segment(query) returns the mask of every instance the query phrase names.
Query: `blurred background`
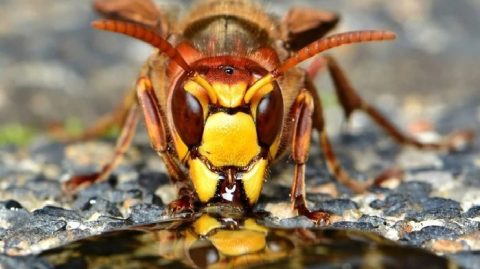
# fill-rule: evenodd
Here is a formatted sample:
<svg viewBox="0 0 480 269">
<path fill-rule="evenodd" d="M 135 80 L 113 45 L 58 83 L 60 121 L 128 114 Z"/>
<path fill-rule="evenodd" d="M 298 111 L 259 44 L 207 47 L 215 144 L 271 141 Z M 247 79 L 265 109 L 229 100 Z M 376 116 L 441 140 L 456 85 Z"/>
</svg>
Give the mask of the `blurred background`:
<svg viewBox="0 0 480 269">
<path fill-rule="evenodd" d="M 359 45 L 336 49 L 332 52 L 339 60 L 362 96 L 395 117 L 398 124 L 420 118 L 437 123 L 441 129 L 449 130 L 467 126 L 478 128 L 480 120 L 480 57 L 480 0 L 406 0 L 396 1 L 374 0 L 302 0 L 294 4 L 335 11 L 342 15 L 342 20 L 336 31 L 368 29 L 388 29 L 397 32 L 399 38 L 395 42 Z M 90 9 L 91 2 L 86 0 L 0 0 L 0 144 L 12 141 L 21 143 L 45 129 L 49 123 L 56 121 L 73 121 L 85 126 L 104 113 L 110 111 L 134 82 L 140 67 L 151 51 L 151 47 L 124 37 L 92 30 L 88 24 L 98 16 Z M 292 5 L 292 1 L 281 0 L 264 2 L 267 11 L 282 17 Z M 175 1 L 174 5 L 166 1 L 156 1 L 161 5 L 180 10 L 191 5 L 192 1 Z M 318 79 L 319 88 L 327 98 L 332 87 L 326 75 Z M 339 108 L 332 108 L 331 114 L 337 113 Z"/>
</svg>

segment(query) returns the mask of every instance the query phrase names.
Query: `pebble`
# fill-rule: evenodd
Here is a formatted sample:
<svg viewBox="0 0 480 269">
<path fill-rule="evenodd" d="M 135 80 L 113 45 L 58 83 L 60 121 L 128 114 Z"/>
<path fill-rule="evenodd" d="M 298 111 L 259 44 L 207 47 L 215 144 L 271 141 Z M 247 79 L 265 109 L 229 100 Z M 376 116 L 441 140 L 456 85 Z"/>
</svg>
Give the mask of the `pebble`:
<svg viewBox="0 0 480 269">
<path fill-rule="evenodd" d="M 432 190 L 432 185 L 428 183 L 424 182 L 414 181 L 410 181 L 408 182 L 404 182 L 399 185 L 397 189 L 395 189 L 393 193 L 402 194 L 408 197 L 409 199 L 414 201 L 422 199 L 429 196 Z"/>
<path fill-rule="evenodd" d="M 145 172 L 141 172 L 138 178 L 138 184 L 143 188 L 147 190 L 155 190 L 159 187 L 163 185 L 171 183 L 166 173 L 153 171 L 143 171 Z"/>
<path fill-rule="evenodd" d="M 47 219 L 53 219 L 51 220 L 58 219 L 79 220 L 82 218 L 78 212 L 71 210 L 69 210 L 62 208 L 51 206 L 47 206 L 43 208 L 36 210 L 32 213 L 34 218 L 42 219 L 46 220 Z"/>
<path fill-rule="evenodd" d="M 383 200 L 378 199 L 373 201 L 369 204 L 369 206 L 375 209 L 382 209 L 385 215 L 388 216 L 394 216 L 399 215 L 405 213 L 408 209 L 408 198 L 401 194 L 392 194 L 388 196 Z"/>
<path fill-rule="evenodd" d="M 154 204 L 139 204 L 132 206 L 130 209 L 130 216 L 127 218 L 135 224 L 145 224 L 154 222 L 159 220 L 159 219 L 165 212 L 164 213 L 164 208 Z"/>
<path fill-rule="evenodd" d="M 480 206 L 474 206 L 472 207 L 464 214 L 466 218 L 475 218 L 480 216 Z"/>
<path fill-rule="evenodd" d="M 283 218 L 283 219 L 267 217 L 265 220 L 266 225 L 275 227 L 276 226 L 282 227 L 285 228 L 311 228 L 315 226 L 315 225 L 311 220 L 304 216 L 298 216 L 294 217 L 288 218 Z"/>
<path fill-rule="evenodd" d="M 311 208 L 314 210 L 326 211 L 327 212 L 338 215 L 343 215 L 343 213 L 347 210 L 357 210 L 359 207 L 356 203 L 349 199 L 331 199 L 327 200 L 315 202 L 313 207 Z"/>
<path fill-rule="evenodd" d="M 462 209 L 457 201 L 449 199 L 442 198 L 436 197 L 431 198 L 425 198 L 420 201 L 418 205 L 421 209 L 413 211 L 407 213 L 406 219 L 420 221 L 430 219 L 436 219 L 440 218 L 445 219 L 450 219 L 460 217 L 462 213 Z"/>
<path fill-rule="evenodd" d="M 406 233 L 403 238 L 399 240 L 407 242 L 412 245 L 420 246 L 424 243 L 429 240 L 436 239 L 447 239 L 452 240 L 458 238 L 460 235 L 460 233 L 452 229 L 447 228 L 442 226 L 427 226 L 418 231 L 414 231 L 409 233 Z"/>
<path fill-rule="evenodd" d="M 0 202 L 0 205 L 3 205 L 4 208 L 11 211 L 17 211 L 21 209 L 23 209 L 22 205 L 18 202 L 14 200 L 8 200 L 4 202 Z"/>
<path fill-rule="evenodd" d="M 334 228 L 345 229 L 350 229 L 366 231 L 371 231 L 375 230 L 375 225 L 369 222 L 360 222 L 344 221 L 340 221 L 332 224 L 333 229 Z"/>
<path fill-rule="evenodd" d="M 373 228 L 379 228 L 379 227 L 388 225 L 388 221 L 385 219 L 381 217 L 375 216 L 366 215 L 362 215 L 362 217 L 357 221 L 362 222 L 369 223 L 375 227 Z"/>
<path fill-rule="evenodd" d="M 123 217 L 122 214 L 116 204 L 102 198 L 93 197 L 87 201 L 81 209 L 82 213 L 85 217 L 85 218 L 89 218 L 94 214 L 98 212 L 103 216 L 107 216 L 119 218 Z"/>
<path fill-rule="evenodd" d="M 42 139 L 30 146 L 30 150 L 31 158 L 37 162 L 45 164 L 52 163 L 61 163 L 65 158 L 65 144 L 57 143 L 52 143 L 51 141 Z"/>
<path fill-rule="evenodd" d="M 480 188 L 480 169 L 470 169 L 465 173 L 464 180 L 466 185 L 469 186 L 476 188 Z"/>
<path fill-rule="evenodd" d="M 29 222 L 31 217 L 32 217 L 30 213 L 25 209 L 22 206 L 19 202 L 12 200 L 8 200 L 0 203 L 0 227 L 4 229 L 15 229 L 20 226 L 24 224 Z"/>
</svg>

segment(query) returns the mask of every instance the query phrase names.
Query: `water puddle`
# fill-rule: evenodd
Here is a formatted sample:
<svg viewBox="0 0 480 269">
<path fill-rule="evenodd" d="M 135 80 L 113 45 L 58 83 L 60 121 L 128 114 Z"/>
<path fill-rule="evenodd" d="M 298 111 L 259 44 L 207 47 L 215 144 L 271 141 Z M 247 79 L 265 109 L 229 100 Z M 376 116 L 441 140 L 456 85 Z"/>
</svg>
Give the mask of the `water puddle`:
<svg viewBox="0 0 480 269">
<path fill-rule="evenodd" d="M 184 218 L 116 231 L 89 238 L 45 252 L 40 256 L 57 268 L 234 268 L 340 268 L 344 269 L 365 268 L 458 268 L 453 262 L 421 249 L 399 245 L 372 233 L 358 231 L 331 229 L 308 229 L 300 228 L 290 229 L 268 226 L 261 216 L 246 218 L 236 212 L 216 208 L 190 218 Z"/>
</svg>

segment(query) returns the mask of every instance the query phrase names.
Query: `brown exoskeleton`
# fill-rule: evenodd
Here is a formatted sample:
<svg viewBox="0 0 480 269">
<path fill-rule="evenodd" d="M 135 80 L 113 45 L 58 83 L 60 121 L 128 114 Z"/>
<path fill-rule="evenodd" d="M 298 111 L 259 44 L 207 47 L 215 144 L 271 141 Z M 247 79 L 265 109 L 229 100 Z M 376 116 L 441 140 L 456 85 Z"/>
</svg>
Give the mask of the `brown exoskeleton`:
<svg viewBox="0 0 480 269">
<path fill-rule="evenodd" d="M 185 17 L 174 21 L 170 20 L 149 0 L 96 0 L 95 7 L 109 20 L 100 20 L 93 23 L 93 28 L 125 34 L 150 44 L 157 49 L 144 65 L 136 86 L 113 116 L 85 133 L 85 137 L 95 136 L 112 123 L 123 123 L 113 159 L 98 173 L 87 176 L 77 176 L 66 183 L 67 190 L 73 191 L 106 178 L 118 163 L 130 143 L 142 111 L 152 146 L 165 163 L 170 178 L 178 187 L 179 199 L 170 204 L 170 209 L 176 211 L 193 209 L 193 202 L 198 200 L 202 203 L 219 202 L 235 203 L 247 208 L 254 206 L 259 196 L 269 168 L 275 161 L 290 152 L 295 166 L 291 189 L 292 208 L 316 221 L 328 221 L 328 214 L 324 212 L 311 212 L 305 205 L 305 167 L 313 129 L 319 133 L 319 140 L 330 173 L 340 182 L 356 192 L 363 192 L 382 177 L 361 183 L 350 177 L 338 162 L 326 133 L 320 98 L 312 82 L 318 70 L 315 64 L 306 70 L 296 65 L 332 48 L 347 44 L 395 39 L 395 34 L 387 31 L 358 31 L 325 36 L 338 22 L 338 16 L 329 12 L 293 7 L 282 22 L 266 13 L 259 5 L 247 0 L 208 0 L 198 2 Z M 458 132 L 437 143 L 423 143 L 399 130 L 356 93 L 333 58 L 322 56 L 315 63 L 324 63 L 333 80 L 338 98 L 347 118 L 355 111 L 363 111 L 399 143 L 421 148 L 450 150 L 472 139 L 471 132 Z"/>
</svg>

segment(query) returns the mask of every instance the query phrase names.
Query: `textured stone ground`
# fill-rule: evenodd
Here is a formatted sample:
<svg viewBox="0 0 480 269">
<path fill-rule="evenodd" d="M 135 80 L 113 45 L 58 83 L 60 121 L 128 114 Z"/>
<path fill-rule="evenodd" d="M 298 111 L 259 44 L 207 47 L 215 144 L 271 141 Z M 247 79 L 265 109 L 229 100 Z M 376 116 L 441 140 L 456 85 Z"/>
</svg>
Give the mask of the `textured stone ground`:
<svg viewBox="0 0 480 269">
<path fill-rule="evenodd" d="M 460 253 L 469 259 L 478 259 L 474 251 L 480 250 L 479 240 L 480 214 L 479 160 L 478 147 L 470 148 L 461 153 L 443 154 L 398 148 L 392 142 L 380 135 L 365 130 L 356 135 L 339 135 L 336 140 L 336 150 L 351 173 L 363 177 L 374 174 L 393 164 L 400 166 L 408 172 L 402 183 L 394 180 L 381 188 L 376 188 L 362 195 L 352 195 L 343 187 L 337 184 L 326 172 L 319 152 L 313 147 L 308 172 L 308 198 L 311 208 L 325 210 L 334 214 L 333 227 L 358 229 L 376 232 L 401 243 L 423 247 L 441 254 Z M 126 159 L 109 180 L 79 193 L 77 198 L 70 200 L 60 191 L 60 182 L 75 173 L 94 171 L 112 152 L 112 145 L 107 141 L 64 145 L 45 140 L 38 140 L 27 149 L 5 148 L 0 151 L 0 175 L 2 179 L 0 187 L 0 252 L 13 256 L 32 254 L 83 237 L 130 225 L 165 219 L 164 204 L 174 196 L 173 188 L 169 185 L 161 163 L 145 143 L 136 144 L 128 154 Z M 280 163 L 267 184 L 256 210 L 272 212 L 266 223 L 286 227 L 313 227 L 312 223 L 303 217 L 295 217 L 288 214 L 288 194 L 292 172 L 289 166 Z"/>
<path fill-rule="evenodd" d="M 418 246 L 456 257 L 469 268 L 477 268 L 480 263 L 480 150 L 478 142 L 462 152 L 453 153 L 423 152 L 408 148 L 400 148 L 374 128 L 365 117 L 355 116 L 348 131 L 342 131 L 340 110 L 333 103 L 327 100 L 326 112 L 329 123 L 329 132 L 335 140 L 335 149 L 347 169 L 359 178 L 372 176 L 389 167 L 398 166 L 407 171 L 404 182 L 396 181 L 361 195 L 354 195 L 334 181 L 325 170 L 321 154 L 314 144 L 308 170 L 308 199 L 312 208 L 327 210 L 335 215 L 333 226 L 375 231 L 397 242 Z M 480 34 L 474 26 L 480 23 L 475 11 L 480 9 L 480 4 L 470 1 L 414 1 L 403 1 L 399 4 L 371 0 L 353 4 L 349 1 L 322 2 L 322 6 L 341 11 L 346 17 L 341 29 L 354 29 L 380 27 L 396 30 L 400 37 L 398 43 L 369 45 L 338 51 L 338 55 L 361 93 L 404 128 L 426 139 L 438 136 L 434 129 L 443 133 L 463 127 L 473 128 L 480 134 L 480 69 L 473 54 L 479 47 Z M 134 224 L 144 223 L 164 218 L 164 204 L 173 198 L 173 188 L 169 185 L 160 160 L 150 149 L 144 135 L 140 134 L 125 160 L 108 181 L 81 192 L 76 199 L 70 200 L 60 192 L 60 182 L 77 173 L 95 171 L 112 152 L 113 141 L 102 140 L 79 144 L 65 145 L 40 137 L 24 148 L 5 146 L 0 149 L 0 252 L 9 255 L 22 255 L 34 253 L 74 239 Z M 0 123 L 19 121 L 44 127 L 50 121 L 75 116 L 86 122 L 109 110 L 119 98 L 120 92 L 134 82 L 137 68 L 150 50 L 144 46 L 108 35 L 88 31 L 88 22 L 94 17 L 85 3 L 71 0 L 51 5 L 52 0 L 30 2 L 7 0 L 0 1 Z M 305 218 L 285 215 L 292 171 L 287 161 L 278 163 L 256 209 L 273 213 L 268 222 L 283 226 L 312 226 Z M 5 267 L 28 263 L 36 258 L 13 258 L 1 255 L 0 264 Z M 281 14 L 286 8 L 287 0 L 268 4 L 270 9 Z M 325 99 L 330 100 L 330 83 L 321 78 L 318 82 L 324 92 Z M 15 8 L 19 13 L 7 11 Z"/>
</svg>

